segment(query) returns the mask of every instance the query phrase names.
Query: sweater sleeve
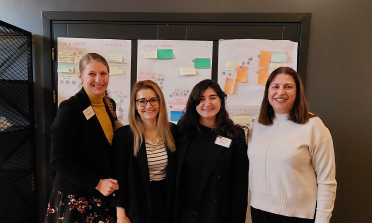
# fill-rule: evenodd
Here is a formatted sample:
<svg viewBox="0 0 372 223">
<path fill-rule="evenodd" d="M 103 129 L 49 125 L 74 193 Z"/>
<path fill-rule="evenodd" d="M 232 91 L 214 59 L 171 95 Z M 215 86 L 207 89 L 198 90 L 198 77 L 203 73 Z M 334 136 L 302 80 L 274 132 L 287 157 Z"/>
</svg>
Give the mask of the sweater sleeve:
<svg viewBox="0 0 372 223">
<path fill-rule="evenodd" d="M 336 189 L 337 185 L 335 177 L 335 160 L 334 149 L 332 139 L 327 129 L 329 137 L 318 145 L 315 146 L 312 158 L 312 162 L 317 178 L 317 183 L 318 187 L 317 194 L 317 205 L 316 210 L 315 223 L 328 223 L 331 217 L 335 199 L 336 193 Z"/>
<path fill-rule="evenodd" d="M 244 137 L 237 138 L 236 147 L 234 148 L 232 160 L 232 206 L 231 208 L 232 212 L 232 222 L 245 222 L 248 202 L 248 167 L 247 146 L 246 141 Z"/>
<path fill-rule="evenodd" d="M 51 149 L 50 156 L 51 166 L 60 174 L 71 182 L 81 187 L 90 192 L 94 191 L 100 179 L 99 177 L 83 164 L 78 161 L 77 152 L 75 151 L 82 146 L 78 139 L 82 137 L 82 131 L 81 124 L 79 121 L 79 116 L 76 109 L 72 105 L 71 101 L 65 101 L 60 104 L 57 115 L 52 125 Z"/>
</svg>

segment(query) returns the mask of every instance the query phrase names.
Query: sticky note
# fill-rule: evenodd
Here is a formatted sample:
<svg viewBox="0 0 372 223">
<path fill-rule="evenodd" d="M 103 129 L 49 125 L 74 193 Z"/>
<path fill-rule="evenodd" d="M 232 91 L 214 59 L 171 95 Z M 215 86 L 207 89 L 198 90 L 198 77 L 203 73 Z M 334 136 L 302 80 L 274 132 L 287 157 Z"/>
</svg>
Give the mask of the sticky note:
<svg viewBox="0 0 372 223">
<path fill-rule="evenodd" d="M 58 60 L 59 63 L 74 63 L 75 61 L 75 56 L 69 56 L 63 55 L 59 55 Z"/>
<path fill-rule="evenodd" d="M 226 61 L 226 70 L 235 70 L 236 68 L 239 64 L 239 62 L 235 61 Z"/>
<path fill-rule="evenodd" d="M 70 73 L 70 74 L 74 73 L 74 64 L 65 64 L 59 63 L 58 66 L 57 72 L 60 73 Z"/>
<path fill-rule="evenodd" d="M 287 63 L 270 63 L 269 68 L 269 74 L 270 74 L 276 69 L 280 67 L 287 67 Z"/>
<path fill-rule="evenodd" d="M 198 74 L 196 73 L 196 69 L 193 67 L 180 67 L 180 75 L 183 75 L 190 76 Z"/>
<path fill-rule="evenodd" d="M 266 85 L 266 84 L 268 77 L 268 70 L 264 69 L 259 69 L 258 80 L 258 85 Z"/>
<path fill-rule="evenodd" d="M 157 57 L 157 51 L 156 49 L 154 50 L 144 50 L 143 53 L 143 58 L 152 59 L 156 59 Z"/>
<path fill-rule="evenodd" d="M 233 122 L 236 124 L 247 125 L 245 124 L 251 123 L 251 117 L 247 115 L 237 115 L 233 117 Z"/>
<path fill-rule="evenodd" d="M 181 111 L 171 111 L 170 114 L 170 120 L 173 121 L 179 121 L 183 114 L 183 112 Z"/>
<path fill-rule="evenodd" d="M 74 63 L 77 64 L 78 64 L 83 56 L 75 56 Z"/>
<path fill-rule="evenodd" d="M 70 74 L 62 74 L 61 76 L 60 74 L 60 79 L 64 80 L 65 81 L 70 81 L 74 80 L 75 76 L 76 75 Z"/>
<path fill-rule="evenodd" d="M 125 73 L 124 67 L 121 65 L 117 66 L 113 65 L 110 65 L 110 75 L 124 75 Z"/>
<path fill-rule="evenodd" d="M 138 76 L 137 79 L 137 83 L 138 81 L 151 80 L 155 82 L 155 78 L 152 76 Z"/>
<path fill-rule="evenodd" d="M 111 63 L 110 62 L 122 63 L 124 62 L 123 57 L 121 53 L 107 53 L 107 62 Z"/>
<path fill-rule="evenodd" d="M 184 105 L 170 105 L 170 111 L 183 111 L 184 110 L 186 106 Z"/>
<path fill-rule="evenodd" d="M 271 53 L 270 51 L 262 51 L 260 52 L 259 67 L 262 68 L 268 68 L 269 66 L 270 61 Z"/>
<path fill-rule="evenodd" d="M 211 66 L 210 62 L 211 64 L 210 58 L 195 58 L 194 61 L 194 68 L 199 69 L 209 69 Z"/>
<path fill-rule="evenodd" d="M 286 63 L 287 59 L 287 57 L 285 53 L 276 52 L 272 52 L 271 57 L 271 62 L 280 63 Z"/>
<path fill-rule="evenodd" d="M 236 82 L 247 82 L 247 75 L 248 67 L 246 66 L 237 66 L 237 73 Z"/>
<path fill-rule="evenodd" d="M 233 94 L 234 90 L 235 82 L 235 78 L 233 77 L 226 77 L 224 89 L 224 92 L 228 94 Z"/>
<path fill-rule="evenodd" d="M 160 59 L 173 59 L 173 49 L 158 49 L 157 52 L 157 58 Z"/>
</svg>

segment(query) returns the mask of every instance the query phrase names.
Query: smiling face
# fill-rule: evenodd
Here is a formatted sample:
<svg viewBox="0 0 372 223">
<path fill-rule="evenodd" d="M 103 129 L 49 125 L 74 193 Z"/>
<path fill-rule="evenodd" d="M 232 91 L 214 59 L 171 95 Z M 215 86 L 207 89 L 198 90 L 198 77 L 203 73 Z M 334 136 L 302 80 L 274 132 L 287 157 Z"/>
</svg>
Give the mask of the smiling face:
<svg viewBox="0 0 372 223">
<path fill-rule="evenodd" d="M 293 77 L 287 74 L 278 74 L 272 81 L 270 84 L 268 91 L 268 96 L 269 102 L 273 108 L 275 113 L 279 114 L 283 114 L 290 113 L 296 99 L 296 85 L 295 81 Z"/>
<path fill-rule="evenodd" d="M 136 103 L 136 108 L 143 122 L 144 121 L 156 121 L 156 118 L 159 112 L 159 102 L 158 104 L 154 106 L 149 102 L 148 101 L 145 107 L 143 107 L 139 106 L 137 102 Z M 149 89 L 141 89 L 137 92 L 136 97 L 136 101 L 137 101 L 140 99 L 144 99 L 150 101 L 152 100 L 150 99 L 158 98 L 158 96 L 154 90 L 147 88 Z"/>
<path fill-rule="evenodd" d="M 93 94 L 98 96 L 102 96 L 107 88 L 107 87 L 109 83 L 109 75 L 107 67 L 102 63 L 94 60 L 91 60 L 86 66 L 83 71 L 78 73 L 80 79 L 81 79 L 83 86 L 87 89 Z"/>
<path fill-rule="evenodd" d="M 211 88 L 207 88 L 202 94 L 201 96 L 200 103 L 196 107 L 197 112 L 200 116 L 199 122 L 204 125 L 209 126 L 204 124 L 205 123 L 214 123 L 216 119 L 216 116 L 220 110 L 221 106 L 221 100 L 218 96 L 216 92 Z"/>
</svg>

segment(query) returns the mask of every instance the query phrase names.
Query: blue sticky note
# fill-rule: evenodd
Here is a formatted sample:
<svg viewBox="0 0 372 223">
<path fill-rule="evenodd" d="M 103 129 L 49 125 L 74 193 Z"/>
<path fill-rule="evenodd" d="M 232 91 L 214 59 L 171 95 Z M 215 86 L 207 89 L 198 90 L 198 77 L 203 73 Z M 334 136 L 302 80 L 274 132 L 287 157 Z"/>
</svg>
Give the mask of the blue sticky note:
<svg viewBox="0 0 372 223">
<path fill-rule="evenodd" d="M 271 57 L 271 62 L 278 63 L 285 63 L 287 61 L 287 57 L 285 53 L 276 52 L 272 52 Z"/>
<path fill-rule="evenodd" d="M 183 112 L 181 111 L 171 111 L 170 116 L 170 120 L 173 121 L 179 121 L 183 114 Z"/>
</svg>

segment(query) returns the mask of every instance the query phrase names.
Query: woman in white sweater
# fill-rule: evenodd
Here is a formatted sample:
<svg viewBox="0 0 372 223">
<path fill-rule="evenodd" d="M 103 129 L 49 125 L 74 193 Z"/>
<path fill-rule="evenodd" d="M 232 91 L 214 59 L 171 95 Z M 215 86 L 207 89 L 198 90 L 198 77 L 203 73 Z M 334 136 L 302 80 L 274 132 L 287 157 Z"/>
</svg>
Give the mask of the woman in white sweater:
<svg viewBox="0 0 372 223">
<path fill-rule="evenodd" d="M 317 116 L 309 112 L 301 80 L 297 72 L 288 67 L 280 67 L 271 73 L 267 81 L 259 117 L 253 128 L 252 138 L 249 144 L 248 156 L 250 161 L 249 182 L 251 193 L 251 214 L 253 223 L 279 222 L 284 223 L 303 223 L 307 222 L 328 223 L 331 217 L 336 193 L 335 162 L 333 142 L 329 131 Z"/>
</svg>

